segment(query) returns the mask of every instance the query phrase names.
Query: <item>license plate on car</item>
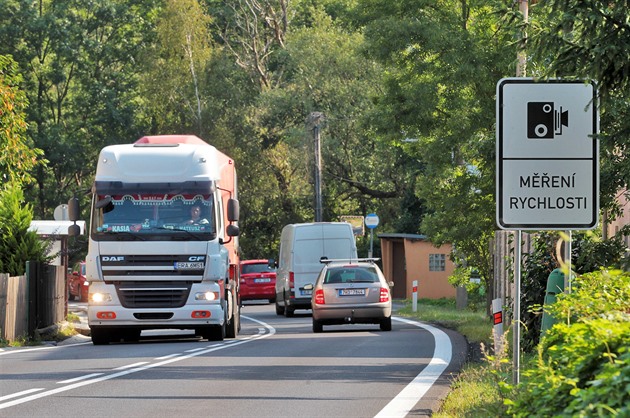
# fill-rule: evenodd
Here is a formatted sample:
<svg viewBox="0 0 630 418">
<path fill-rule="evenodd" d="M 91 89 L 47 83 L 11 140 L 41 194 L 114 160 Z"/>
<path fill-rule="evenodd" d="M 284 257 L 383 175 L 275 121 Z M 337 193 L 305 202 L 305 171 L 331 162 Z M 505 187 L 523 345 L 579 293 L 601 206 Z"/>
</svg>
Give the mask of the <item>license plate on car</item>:
<svg viewBox="0 0 630 418">
<path fill-rule="evenodd" d="M 254 283 L 268 283 L 272 280 L 269 278 L 256 278 L 258 279 L 254 279 Z"/>
<path fill-rule="evenodd" d="M 194 270 L 203 269 L 204 267 L 204 263 L 202 262 L 175 262 L 174 266 L 175 270 Z"/>
<path fill-rule="evenodd" d="M 310 290 L 300 289 L 300 292 L 302 296 L 311 296 L 312 294 L 312 290 Z"/>
<path fill-rule="evenodd" d="M 365 294 L 366 289 L 355 289 L 349 288 L 351 289 L 339 289 L 339 296 L 364 296 Z"/>
</svg>

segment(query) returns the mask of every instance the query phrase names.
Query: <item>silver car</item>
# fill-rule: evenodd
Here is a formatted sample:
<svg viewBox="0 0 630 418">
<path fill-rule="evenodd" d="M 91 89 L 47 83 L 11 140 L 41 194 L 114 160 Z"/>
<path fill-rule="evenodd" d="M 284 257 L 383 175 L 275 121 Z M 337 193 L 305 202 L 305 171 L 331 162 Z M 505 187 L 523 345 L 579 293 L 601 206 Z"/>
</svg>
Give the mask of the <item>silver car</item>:
<svg viewBox="0 0 630 418">
<path fill-rule="evenodd" d="M 312 320 L 313 332 L 318 333 L 323 331 L 323 325 L 367 323 L 379 324 L 382 331 L 392 331 L 391 319 L 392 305 L 390 286 L 379 268 L 375 263 L 376 259 L 360 259 L 351 261 L 347 260 L 322 260 L 325 265 L 318 276 L 315 283 L 304 287 L 312 290 Z"/>
</svg>

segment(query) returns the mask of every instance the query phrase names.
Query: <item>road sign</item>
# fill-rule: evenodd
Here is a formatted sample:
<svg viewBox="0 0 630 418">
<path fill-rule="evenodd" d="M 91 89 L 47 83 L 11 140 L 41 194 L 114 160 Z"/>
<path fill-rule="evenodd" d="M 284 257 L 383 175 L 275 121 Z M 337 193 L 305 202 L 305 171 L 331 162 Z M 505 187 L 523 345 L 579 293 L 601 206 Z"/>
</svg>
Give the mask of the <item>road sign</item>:
<svg viewBox="0 0 630 418">
<path fill-rule="evenodd" d="M 379 223 L 379 218 L 376 214 L 372 213 L 365 216 L 365 226 L 370 229 L 373 229 L 377 227 Z"/>
<path fill-rule="evenodd" d="M 593 229 L 597 225 L 599 209 L 599 150 L 596 135 L 598 131 L 598 116 L 595 84 L 591 83 L 558 80 L 536 81 L 530 78 L 504 78 L 497 83 L 496 201 L 498 226 L 503 229 L 529 230 L 562 229 Z"/>
</svg>

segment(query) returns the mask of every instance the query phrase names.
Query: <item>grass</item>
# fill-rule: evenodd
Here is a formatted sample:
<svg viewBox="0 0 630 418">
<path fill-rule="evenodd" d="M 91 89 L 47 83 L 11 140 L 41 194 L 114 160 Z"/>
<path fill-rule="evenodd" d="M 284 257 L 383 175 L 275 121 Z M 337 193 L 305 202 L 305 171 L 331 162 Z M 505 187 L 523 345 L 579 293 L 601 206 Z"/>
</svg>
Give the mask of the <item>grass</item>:
<svg viewBox="0 0 630 418">
<path fill-rule="evenodd" d="M 77 334 L 77 332 L 73 325 L 73 323 L 81 321 L 76 314 L 69 313 L 65 322 L 59 323 L 54 326 L 47 329 L 46 333 L 40 335 L 37 331 L 35 336 L 31 338 L 25 335 L 19 337 L 14 340 L 10 341 L 0 338 L 0 347 L 16 347 L 35 346 L 40 345 L 45 342 L 60 342 Z"/>
<path fill-rule="evenodd" d="M 407 300 L 404 307 L 399 310 L 398 314 L 458 331 L 467 338 L 468 342 L 482 347 L 484 354 L 482 359 L 467 363 L 455 379 L 451 387 L 451 391 L 438 411 L 432 415 L 439 418 L 505 416 L 504 398 L 511 396 L 511 363 L 506 353 L 492 355 L 486 351 L 486 347 L 492 347 L 492 323 L 483 309 L 469 309 L 457 310 L 454 299 L 443 299 L 437 300 L 423 299 L 418 301 L 417 312 L 412 312 L 411 302 Z"/>
<path fill-rule="evenodd" d="M 396 312 L 400 315 L 411 317 L 440 326 L 458 331 L 467 338 L 470 343 L 483 343 L 487 346 L 491 344 L 492 326 L 491 321 L 486 315 L 484 310 L 475 309 L 475 310 L 466 309 L 457 311 L 454 299 L 440 299 L 436 300 L 428 299 L 420 299 L 417 305 L 417 312 L 412 312 L 412 306 L 410 301 L 405 301 L 405 306 Z"/>
</svg>

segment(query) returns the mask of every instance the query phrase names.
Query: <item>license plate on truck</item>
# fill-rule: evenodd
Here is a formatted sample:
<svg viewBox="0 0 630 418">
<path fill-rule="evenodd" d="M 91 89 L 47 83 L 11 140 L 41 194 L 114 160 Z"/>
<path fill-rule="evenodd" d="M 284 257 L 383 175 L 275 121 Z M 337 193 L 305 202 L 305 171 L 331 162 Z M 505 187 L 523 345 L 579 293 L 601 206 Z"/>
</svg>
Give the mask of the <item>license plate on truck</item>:
<svg viewBox="0 0 630 418">
<path fill-rule="evenodd" d="M 175 270 L 194 270 L 203 269 L 204 267 L 204 263 L 202 262 L 175 262 L 174 266 Z"/>
</svg>

